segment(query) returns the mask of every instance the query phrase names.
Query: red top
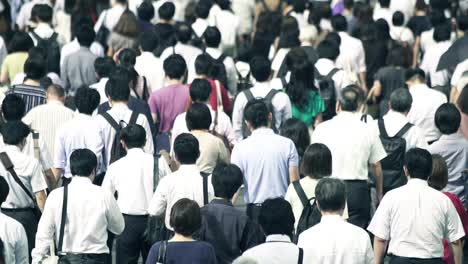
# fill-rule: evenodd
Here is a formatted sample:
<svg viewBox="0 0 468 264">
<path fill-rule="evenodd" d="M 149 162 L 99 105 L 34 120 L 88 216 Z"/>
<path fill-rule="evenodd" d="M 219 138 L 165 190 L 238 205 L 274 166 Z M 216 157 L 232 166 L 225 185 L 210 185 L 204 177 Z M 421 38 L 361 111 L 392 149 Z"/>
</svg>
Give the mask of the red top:
<svg viewBox="0 0 468 264">
<path fill-rule="evenodd" d="M 231 110 L 231 102 L 225 87 L 219 82 L 223 107 L 225 113 L 229 113 Z M 215 80 L 211 79 L 207 79 L 210 83 L 212 90 L 210 97 L 210 104 L 213 110 L 216 110 L 217 106 L 217 91 L 216 87 Z"/>
<path fill-rule="evenodd" d="M 444 193 L 452 202 L 455 207 L 460 218 L 465 232 L 465 234 L 467 234 L 468 228 L 468 215 L 462 203 L 458 197 L 457 195 L 451 193 L 445 192 Z M 448 242 L 445 240 L 443 241 L 444 245 L 444 259 L 443 257 L 444 262 L 450 264 L 454 264 L 452 256 L 451 258 L 450 248 Z"/>
</svg>

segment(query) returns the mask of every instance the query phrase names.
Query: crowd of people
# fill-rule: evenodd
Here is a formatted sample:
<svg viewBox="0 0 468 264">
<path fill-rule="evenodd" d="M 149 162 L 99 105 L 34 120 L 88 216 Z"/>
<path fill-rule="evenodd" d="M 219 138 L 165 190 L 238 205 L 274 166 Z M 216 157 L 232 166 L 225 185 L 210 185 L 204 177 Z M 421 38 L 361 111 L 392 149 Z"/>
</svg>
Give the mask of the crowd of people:
<svg viewBox="0 0 468 264">
<path fill-rule="evenodd" d="M 462 263 L 468 220 L 468 3 L 454 0 L 147 0 L 13 0 L 0 2 L 0 82 L 2 86 L 0 134 L 0 263 L 51 263 L 78 264 L 145 263 L 238 263 L 281 264 L 294 263 L 377 264 Z"/>
</svg>

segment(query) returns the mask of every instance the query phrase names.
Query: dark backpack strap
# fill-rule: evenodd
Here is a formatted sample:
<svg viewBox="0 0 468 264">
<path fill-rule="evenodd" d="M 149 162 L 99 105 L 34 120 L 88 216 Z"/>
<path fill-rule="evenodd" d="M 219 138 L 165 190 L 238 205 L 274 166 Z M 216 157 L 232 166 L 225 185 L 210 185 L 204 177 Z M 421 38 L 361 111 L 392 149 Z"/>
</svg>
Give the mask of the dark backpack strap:
<svg viewBox="0 0 468 264">
<path fill-rule="evenodd" d="M 219 63 L 224 63 L 224 61 L 227 57 L 224 53 L 220 53 L 222 54 L 215 60 Z"/>
<path fill-rule="evenodd" d="M 279 91 L 275 89 L 271 89 L 265 97 L 264 99 L 267 103 L 272 104 L 272 100 L 274 97 Z"/>
<path fill-rule="evenodd" d="M 378 126 L 381 137 L 382 136 L 386 138 L 390 138 L 389 137 L 385 128 L 384 121 L 383 119 L 379 119 L 378 122 Z"/>
<path fill-rule="evenodd" d="M 364 114 L 362 115 L 360 120 L 365 123 L 367 123 L 367 114 Z"/>
<path fill-rule="evenodd" d="M 271 12 L 270 8 L 268 6 L 265 1 L 266 0 L 260 0 L 260 2 L 265 10 L 267 12 Z"/>
<path fill-rule="evenodd" d="M 68 195 L 68 184 L 65 184 L 64 187 L 63 201 L 62 210 L 61 220 L 60 227 L 59 239 L 58 240 L 57 252 L 61 252 L 62 251 L 64 235 L 64 230 L 66 222 L 67 209 Z"/>
<path fill-rule="evenodd" d="M 329 79 L 333 79 L 331 78 L 341 69 L 336 68 L 333 68 L 326 76 L 325 78 Z"/>
<path fill-rule="evenodd" d="M 283 0 L 279 0 L 279 1 L 276 11 L 277 12 L 281 13 L 283 4 Z"/>
<path fill-rule="evenodd" d="M 37 41 L 44 41 L 44 39 L 39 36 L 35 31 L 31 31 L 32 36 L 35 38 L 36 38 Z"/>
<path fill-rule="evenodd" d="M 132 125 L 136 124 L 137 119 L 139 115 L 139 113 L 135 111 L 133 111 L 130 118 L 128 125 Z"/>
<path fill-rule="evenodd" d="M 284 90 L 286 87 L 287 87 L 288 83 L 286 80 L 285 76 L 281 76 L 280 79 Z"/>
<path fill-rule="evenodd" d="M 297 180 L 293 182 L 293 186 L 304 208 L 305 207 L 309 204 L 309 201 L 306 194 L 305 193 L 301 185 L 300 184 L 299 180 Z"/>
<path fill-rule="evenodd" d="M 109 113 L 105 112 L 101 113 L 101 114 L 106 121 L 117 131 L 119 131 L 121 128 L 119 124 L 111 117 Z"/>
<path fill-rule="evenodd" d="M 55 31 L 50 38 L 47 40 L 52 41 L 57 41 L 58 35 Z"/>
<path fill-rule="evenodd" d="M 406 125 L 402 127 L 402 128 L 394 137 L 400 138 L 404 136 L 402 135 L 405 135 L 413 125 L 410 123 L 404 124 Z"/>
<path fill-rule="evenodd" d="M 204 205 L 208 204 L 208 178 L 209 174 L 204 172 L 202 172 L 200 173 L 203 179 L 203 197 Z"/>
<path fill-rule="evenodd" d="M 165 241 L 161 241 L 161 242 L 158 253 L 157 263 L 160 263 L 165 264 L 166 257 L 167 253 L 167 246 L 168 242 L 166 239 Z"/>
<path fill-rule="evenodd" d="M 244 95 L 246 96 L 247 102 L 249 102 L 255 99 L 251 91 L 249 90 L 251 89 L 246 89 L 248 90 L 244 90 Z"/>
<path fill-rule="evenodd" d="M 154 193 L 159 182 L 159 158 L 162 156 L 159 154 L 155 154 L 154 159 L 153 176 L 153 191 Z"/>
<path fill-rule="evenodd" d="M 298 263 L 298 264 L 302 264 L 303 262 L 303 258 L 304 252 L 302 248 L 299 248 Z"/>
<path fill-rule="evenodd" d="M 1 152 L 0 155 L 0 161 L 7 171 L 11 174 L 15 181 L 27 195 L 36 205 L 36 201 L 31 193 L 20 179 L 14 169 L 14 166 L 6 152 Z"/>
</svg>

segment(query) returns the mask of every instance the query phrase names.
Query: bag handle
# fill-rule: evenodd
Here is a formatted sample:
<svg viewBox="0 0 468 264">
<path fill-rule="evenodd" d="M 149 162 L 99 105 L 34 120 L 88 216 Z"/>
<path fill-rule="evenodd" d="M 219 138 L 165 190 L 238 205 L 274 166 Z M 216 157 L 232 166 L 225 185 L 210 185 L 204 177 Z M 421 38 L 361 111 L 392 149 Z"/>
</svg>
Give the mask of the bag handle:
<svg viewBox="0 0 468 264">
<path fill-rule="evenodd" d="M 216 96 L 216 111 L 224 111 L 223 106 L 221 90 L 220 86 L 220 82 L 217 80 L 215 80 Z"/>
<path fill-rule="evenodd" d="M 203 199 L 204 205 L 208 204 L 208 178 L 209 174 L 204 172 L 200 172 L 201 175 L 203 179 Z"/>
<path fill-rule="evenodd" d="M 34 203 L 36 207 L 37 206 L 36 201 L 31 193 L 20 179 L 14 169 L 14 166 L 6 152 L 1 152 L 0 155 L 0 161 L 7 171 L 11 174 L 15 181 L 27 195 Z"/>
<path fill-rule="evenodd" d="M 300 184 L 299 180 L 297 180 L 293 182 L 293 186 L 304 208 L 305 207 L 309 204 L 309 201 L 306 194 L 305 193 L 301 185 Z"/>
<path fill-rule="evenodd" d="M 299 248 L 298 263 L 299 264 L 303 264 L 303 258 L 304 252 L 302 248 Z"/>
<path fill-rule="evenodd" d="M 68 183 L 64 185 L 64 191 L 63 200 L 62 211 L 61 220 L 59 237 L 58 242 L 57 252 L 61 252 L 62 251 L 64 235 L 64 231 L 66 222 L 67 209 L 68 195 Z"/>
</svg>

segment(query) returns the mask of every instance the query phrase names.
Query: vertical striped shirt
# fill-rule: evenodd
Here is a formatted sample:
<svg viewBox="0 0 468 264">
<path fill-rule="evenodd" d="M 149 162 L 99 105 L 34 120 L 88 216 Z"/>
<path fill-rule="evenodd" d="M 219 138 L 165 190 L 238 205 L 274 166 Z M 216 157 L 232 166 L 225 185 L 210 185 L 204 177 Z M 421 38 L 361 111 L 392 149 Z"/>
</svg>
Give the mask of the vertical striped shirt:
<svg viewBox="0 0 468 264">
<path fill-rule="evenodd" d="M 39 105 L 46 103 L 46 89 L 40 86 L 34 86 L 23 84 L 18 84 L 20 85 L 15 85 L 11 87 L 11 89 L 6 92 L 6 95 L 11 94 L 15 94 L 21 97 L 25 102 L 26 107 L 25 112 L 27 113 L 33 108 Z"/>
</svg>

